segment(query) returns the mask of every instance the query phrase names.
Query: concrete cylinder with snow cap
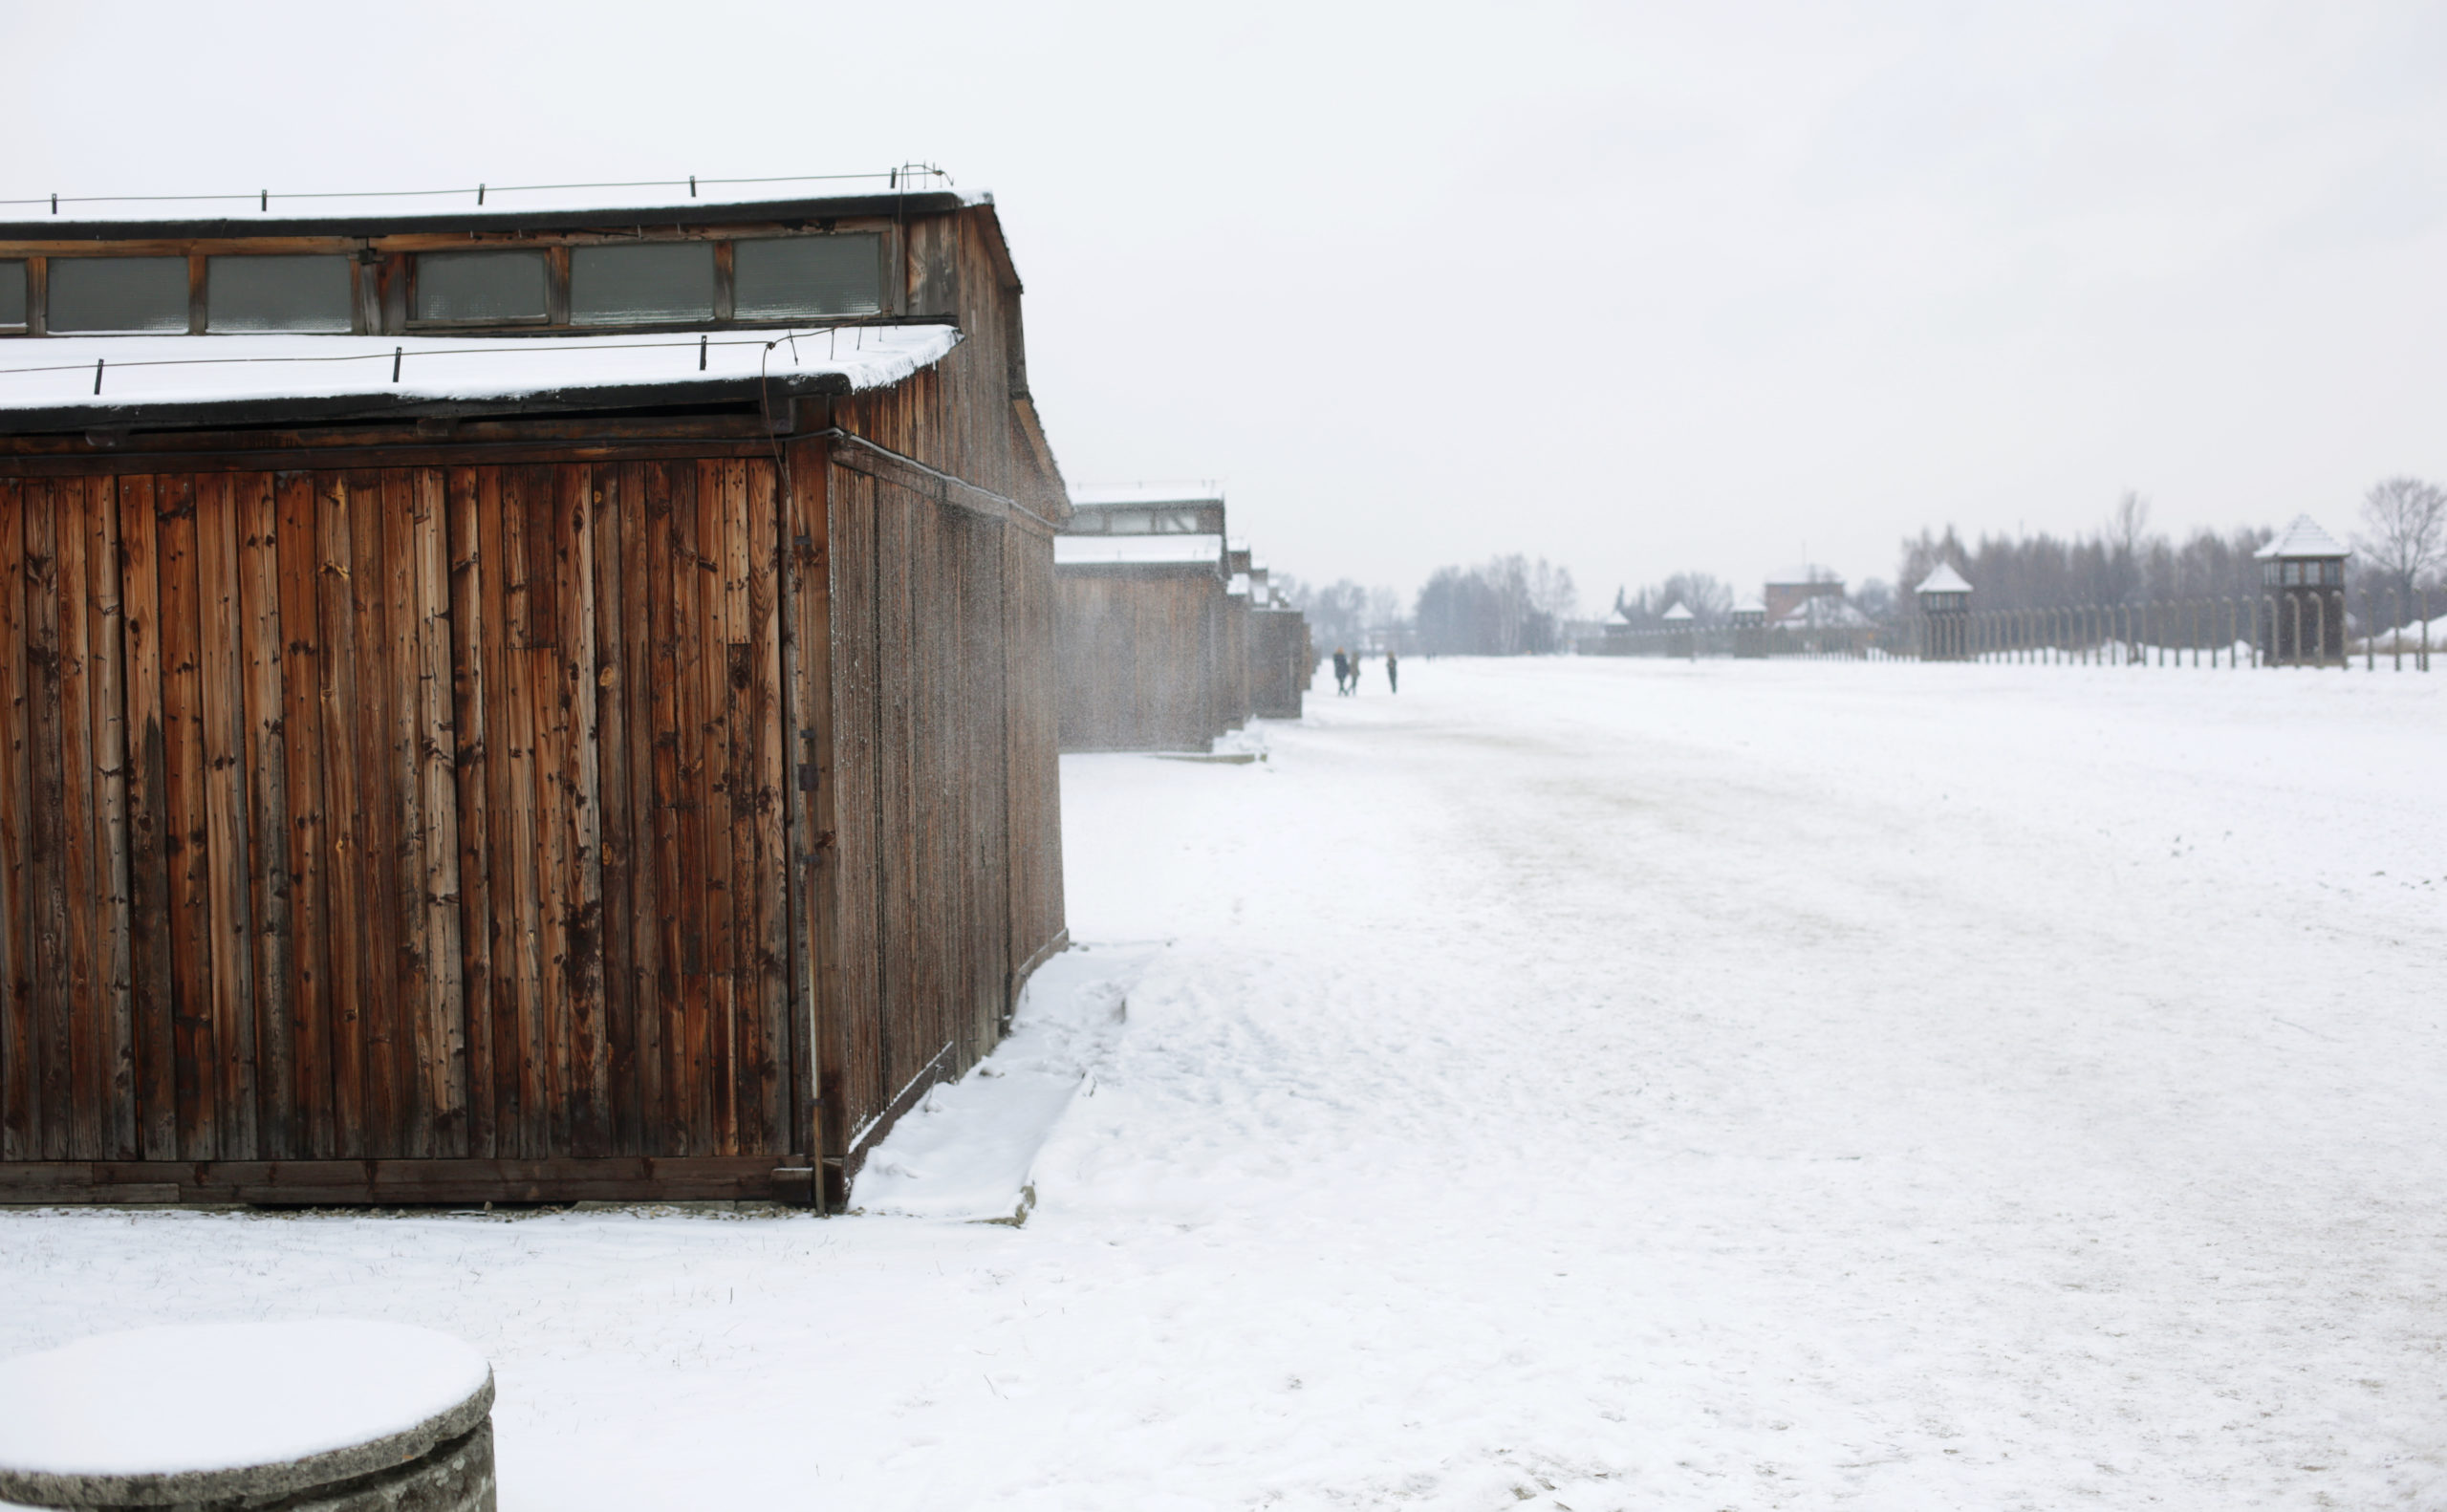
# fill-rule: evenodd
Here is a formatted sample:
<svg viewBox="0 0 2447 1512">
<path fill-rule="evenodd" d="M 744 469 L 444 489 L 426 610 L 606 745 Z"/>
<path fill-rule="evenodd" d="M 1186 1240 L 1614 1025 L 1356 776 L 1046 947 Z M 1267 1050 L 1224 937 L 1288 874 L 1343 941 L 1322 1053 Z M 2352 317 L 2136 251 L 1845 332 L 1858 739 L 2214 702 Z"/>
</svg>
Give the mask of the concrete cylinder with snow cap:
<svg viewBox="0 0 2447 1512">
<path fill-rule="evenodd" d="M 0 1362 L 0 1501 L 45 1508 L 274 1508 L 284 1512 L 490 1512 L 496 1505 L 490 1422 L 494 1387 L 488 1363 L 473 1348 L 443 1333 L 404 1325 L 353 1320 L 171 1326 L 102 1335 Z"/>
</svg>

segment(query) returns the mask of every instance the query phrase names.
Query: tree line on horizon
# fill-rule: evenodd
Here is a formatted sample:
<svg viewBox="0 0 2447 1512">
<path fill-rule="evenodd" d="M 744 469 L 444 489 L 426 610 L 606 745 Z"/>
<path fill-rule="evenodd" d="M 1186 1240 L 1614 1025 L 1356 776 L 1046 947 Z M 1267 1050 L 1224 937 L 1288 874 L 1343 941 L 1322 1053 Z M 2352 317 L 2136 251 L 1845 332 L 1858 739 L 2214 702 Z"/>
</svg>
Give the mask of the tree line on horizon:
<svg viewBox="0 0 2447 1512">
<path fill-rule="evenodd" d="M 1910 591 L 1942 561 L 1972 582 L 1979 609 L 2011 611 L 2256 595 L 2262 589 L 2256 551 L 2275 536 L 2273 529 L 2198 529 L 2179 541 L 2152 529 L 2150 500 L 2128 490 L 2103 524 L 2090 532 L 1985 534 L 1967 544 L 1952 525 L 1903 538 L 1893 581 L 1873 577 L 1850 587 L 1845 597 L 1873 621 L 1897 621 L 1911 613 Z M 1408 606 L 1393 588 L 1363 586 L 1348 578 L 1318 587 L 1284 573 L 1275 578 L 1288 600 L 1309 617 L 1312 643 L 1322 657 L 1335 650 L 1496 656 L 1550 654 L 1569 650 L 1579 605 L 1570 571 L 1543 559 L 1515 554 L 1437 569 Z M 2366 492 L 2350 540 L 2356 580 L 2396 593 L 2400 617 L 2414 615 L 2418 592 L 2447 593 L 2447 489 L 2417 477 L 2382 479 Z M 1635 627 L 1653 627 L 1678 603 L 1704 626 L 1722 623 L 1738 599 L 1734 586 L 1708 572 L 1685 570 L 1635 591 L 1617 588 L 1613 611 Z"/>
<path fill-rule="evenodd" d="M 1406 611 L 1399 594 L 1388 588 L 1366 588 L 1348 578 L 1319 588 L 1281 573 L 1275 578 L 1289 602 L 1308 616 L 1312 645 L 1324 656 L 1335 649 L 1376 651 L 1391 648 L 1401 654 L 1502 656 L 1552 654 L 1569 648 L 1570 624 L 1577 612 L 1577 591 L 1567 568 L 1515 554 L 1492 558 L 1475 566 L 1447 566 L 1434 572 Z"/>
</svg>

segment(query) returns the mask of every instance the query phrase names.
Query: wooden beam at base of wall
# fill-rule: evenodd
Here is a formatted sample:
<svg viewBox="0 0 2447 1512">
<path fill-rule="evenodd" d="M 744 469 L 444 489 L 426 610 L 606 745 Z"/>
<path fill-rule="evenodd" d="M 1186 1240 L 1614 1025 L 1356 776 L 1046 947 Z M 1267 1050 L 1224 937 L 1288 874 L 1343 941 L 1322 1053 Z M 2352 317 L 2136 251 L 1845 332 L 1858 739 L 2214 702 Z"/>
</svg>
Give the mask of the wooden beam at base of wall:
<svg viewBox="0 0 2447 1512">
<path fill-rule="evenodd" d="M 621 1157 L 510 1160 L 442 1159 L 290 1161 L 131 1161 L 12 1162 L 0 1164 L 0 1205 L 168 1204 L 334 1205 L 577 1201 L 777 1200 L 805 1206 L 813 1200 L 813 1172 L 785 1156 L 764 1156 L 682 1158 Z"/>
</svg>

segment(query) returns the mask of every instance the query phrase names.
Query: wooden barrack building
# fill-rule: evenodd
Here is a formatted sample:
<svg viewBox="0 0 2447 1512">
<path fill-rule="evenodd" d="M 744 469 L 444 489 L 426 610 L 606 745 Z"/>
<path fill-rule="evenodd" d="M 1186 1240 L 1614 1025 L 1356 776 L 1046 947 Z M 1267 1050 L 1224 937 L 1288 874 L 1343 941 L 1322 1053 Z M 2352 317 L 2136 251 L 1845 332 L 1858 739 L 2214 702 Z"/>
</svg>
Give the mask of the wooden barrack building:
<svg viewBox="0 0 2447 1512">
<path fill-rule="evenodd" d="M 1305 694 L 1312 680 L 1316 660 L 1305 615 L 1279 596 L 1271 586 L 1269 570 L 1254 559 L 1249 570 L 1250 602 L 1246 653 L 1251 710 L 1258 717 L 1296 720 L 1302 717 Z"/>
<path fill-rule="evenodd" d="M 1120 487 L 1076 490 L 1069 524 L 1055 545 L 1061 750 L 1203 750 L 1235 724 L 1235 636 L 1245 616 L 1233 613 L 1225 553 L 1224 498 L 1211 490 Z"/>
<path fill-rule="evenodd" d="M 0 224 L 0 1201 L 443 1202 L 747 1198 L 838 1201 L 865 1149 L 929 1085 L 963 1071 L 999 1037 L 1025 976 L 1065 941 L 1055 758 L 1053 536 L 1069 507 L 1027 389 L 1016 276 L 989 199 L 933 190 L 808 199 L 429 207 L 249 205 L 242 219 Z"/>
</svg>

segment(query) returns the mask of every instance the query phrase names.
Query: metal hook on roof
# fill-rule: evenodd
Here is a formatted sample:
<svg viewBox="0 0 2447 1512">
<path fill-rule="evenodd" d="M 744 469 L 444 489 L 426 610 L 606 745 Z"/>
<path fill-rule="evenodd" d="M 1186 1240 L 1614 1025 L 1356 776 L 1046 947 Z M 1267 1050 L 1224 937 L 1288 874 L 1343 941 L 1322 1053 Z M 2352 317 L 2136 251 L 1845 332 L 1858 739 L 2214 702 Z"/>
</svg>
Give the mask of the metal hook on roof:
<svg viewBox="0 0 2447 1512">
<path fill-rule="evenodd" d="M 260 191 L 260 199 L 259 209 L 268 213 L 268 189 Z"/>
<path fill-rule="evenodd" d="M 707 344 L 709 339 L 707 335 L 701 334 L 700 359 L 699 368 L 701 372 L 706 370 L 707 362 Z"/>
<path fill-rule="evenodd" d="M 97 396 L 101 391 L 105 359 L 97 358 L 96 370 L 93 393 Z"/>
<path fill-rule="evenodd" d="M 485 204 L 486 190 L 486 185 L 482 183 L 480 183 L 478 193 L 478 204 L 480 206 Z"/>
<path fill-rule="evenodd" d="M 690 197 L 697 197 L 698 191 L 696 175 L 690 174 L 688 181 Z"/>
<path fill-rule="evenodd" d="M 401 361 L 403 354 L 403 347 L 395 347 L 394 364 L 390 380 L 396 385 L 400 378 Z"/>
</svg>

